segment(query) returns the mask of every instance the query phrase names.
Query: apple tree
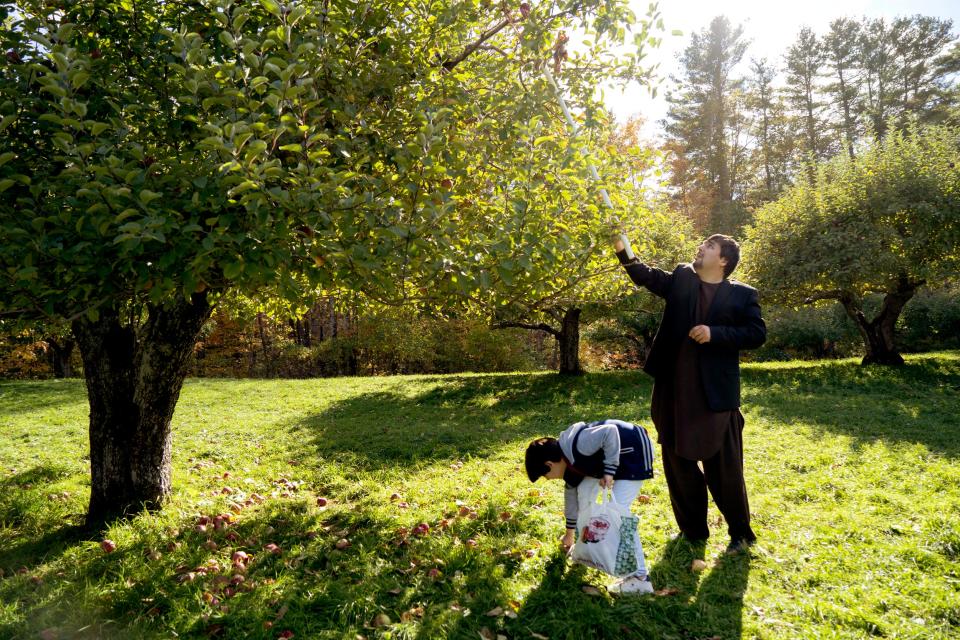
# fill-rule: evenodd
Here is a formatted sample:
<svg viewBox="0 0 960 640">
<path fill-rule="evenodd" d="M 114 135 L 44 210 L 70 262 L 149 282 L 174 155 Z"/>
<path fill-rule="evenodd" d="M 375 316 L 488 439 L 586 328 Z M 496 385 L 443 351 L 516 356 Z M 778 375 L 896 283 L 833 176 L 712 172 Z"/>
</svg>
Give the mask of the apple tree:
<svg viewBox="0 0 960 640">
<path fill-rule="evenodd" d="M 0 313 L 6 321 L 69 323 L 82 357 L 90 408 L 91 522 L 159 506 L 171 490 L 171 421 L 196 337 L 219 299 L 231 290 L 253 295 L 268 289 L 293 300 L 308 286 L 360 291 L 394 302 L 423 289 L 468 291 L 473 280 L 454 277 L 477 244 L 457 235 L 462 211 L 493 215 L 491 206 L 470 208 L 463 200 L 490 201 L 495 192 L 463 193 L 475 168 L 495 160 L 496 145 L 479 136 L 468 146 L 459 139 L 461 128 L 491 117 L 512 119 L 511 105 L 534 99 L 517 72 L 520 64 L 565 62 L 557 33 L 575 28 L 587 34 L 597 52 L 621 42 L 633 17 L 625 0 L 553 0 L 513 7 L 487 0 L 461 2 L 233 1 L 98 0 L 52 3 L 42 0 L 0 0 L 0 211 Z M 605 56 L 570 84 L 575 93 L 592 92 L 594 80 L 636 77 L 637 58 Z M 496 178 L 498 184 L 515 184 L 517 167 L 506 163 Z"/>
<path fill-rule="evenodd" d="M 820 166 L 815 178 L 801 180 L 776 201 L 761 207 L 747 235 L 745 266 L 765 298 L 792 305 L 833 299 L 840 302 L 862 336 L 866 353 L 862 363 L 903 364 L 895 342 L 895 326 L 900 313 L 919 287 L 955 274 L 960 264 L 960 133 L 954 129 L 937 127 L 889 133 L 882 141 L 873 142 L 853 159 L 844 154 Z M 863 298 L 872 292 L 883 296 L 879 312 L 871 319 L 864 314 Z"/>
</svg>

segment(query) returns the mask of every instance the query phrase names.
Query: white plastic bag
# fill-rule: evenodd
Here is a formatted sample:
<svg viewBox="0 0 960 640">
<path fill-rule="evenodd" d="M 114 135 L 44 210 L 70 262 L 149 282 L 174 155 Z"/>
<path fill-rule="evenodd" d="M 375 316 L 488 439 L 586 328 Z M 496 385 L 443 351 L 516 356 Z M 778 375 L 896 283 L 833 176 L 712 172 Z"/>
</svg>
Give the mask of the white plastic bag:
<svg viewBox="0 0 960 640">
<path fill-rule="evenodd" d="M 602 489 L 600 493 L 600 502 L 596 502 L 596 493 L 593 493 L 593 499 L 580 502 L 577 522 L 577 539 L 570 553 L 571 559 L 575 562 L 598 569 L 612 575 L 617 575 L 617 558 L 620 545 L 622 515 L 630 510 L 616 503 L 610 489 Z"/>
</svg>

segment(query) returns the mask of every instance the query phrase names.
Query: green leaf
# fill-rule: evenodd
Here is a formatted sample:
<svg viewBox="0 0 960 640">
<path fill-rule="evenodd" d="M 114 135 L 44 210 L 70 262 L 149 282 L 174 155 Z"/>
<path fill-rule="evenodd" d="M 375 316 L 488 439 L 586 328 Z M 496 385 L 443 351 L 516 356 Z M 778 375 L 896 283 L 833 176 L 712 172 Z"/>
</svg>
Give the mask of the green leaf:
<svg viewBox="0 0 960 640">
<path fill-rule="evenodd" d="M 89 78 L 90 74 L 85 71 L 78 71 L 70 75 L 71 84 L 75 90 L 83 86 Z"/>
<path fill-rule="evenodd" d="M 11 160 L 17 156 L 14 152 L 6 152 L 1 154 L 0 155 L 0 166 L 4 165 Z"/>
<path fill-rule="evenodd" d="M 237 278 L 243 271 L 243 262 L 231 262 L 225 264 L 223 267 L 223 272 L 225 277 L 230 280 Z"/>
<path fill-rule="evenodd" d="M 142 204 L 147 205 L 151 202 L 157 199 L 162 197 L 162 195 L 158 193 L 145 189 L 140 191 L 139 195 L 139 199 Z"/>
<path fill-rule="evenodd" d="M 278 18 L 282 17 L 281 16 L 281 10 L 279 4 L 276 0 L 260 0 L 260 3 L 263 8 L 271 14 Z"/>
<path fill-rule="evenodd" d="M 109 124 L 101 122 L 94 122 L 89 125 L 89 130 L 92 136 L 98 136 L 106 130 L 110 128 Z"/>
<path fill-rule="evenodd" d="M 15 184 L 15 180 L 9 179 L 4 179 L 0 180 L 0 193 L 5 191 Z"/>
</svg>

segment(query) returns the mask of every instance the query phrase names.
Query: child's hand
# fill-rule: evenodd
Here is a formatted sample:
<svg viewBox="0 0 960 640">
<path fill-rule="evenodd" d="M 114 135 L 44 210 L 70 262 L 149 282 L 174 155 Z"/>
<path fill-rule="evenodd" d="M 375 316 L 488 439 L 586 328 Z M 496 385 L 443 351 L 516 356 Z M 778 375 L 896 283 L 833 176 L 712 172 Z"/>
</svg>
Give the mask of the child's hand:
<svg viewBox="0 0 960 640">
<path fill-rule="evenodd" d="M 567 529 L 564 535 L 561 539 L 561 545 L 564 551 L 568 551 L 573 545 L 575 541 L 575 536 L 576 530 L 572 529 Z"/>
<path fill-rule="evenodd" d="M 612 475 L 606 474 L 600 479 L 599 483 L 602 488 L 612 488 L 614 484 L 614 479 Z"/>
</svg>

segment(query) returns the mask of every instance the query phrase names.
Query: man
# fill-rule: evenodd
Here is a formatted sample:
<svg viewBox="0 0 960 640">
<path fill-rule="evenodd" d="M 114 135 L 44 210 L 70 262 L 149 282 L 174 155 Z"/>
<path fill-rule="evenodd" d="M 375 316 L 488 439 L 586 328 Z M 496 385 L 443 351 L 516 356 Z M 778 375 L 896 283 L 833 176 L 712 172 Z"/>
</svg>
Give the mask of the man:
<svg viewBox="0 0 960 640">
<path fill-rule="evenodd" d="M 726 551 L 736 554 L 757 540 L 750 524 L 750 514 L 743 474 L 742 435 L 744 420 L 740 410 L 739 350 L 761 347 L 767 335 L 755 288 L 728 279 L 740 260 L 739 245 L 731 238 L 715 233 L 699 246 L 694 263 L 680 265 L 671 273 L 648 266 L 632 256 L 622 237 L 614 243 L 618 258 L 633 281 L 666 300 L 666 309 L 643 370 L 655 377 L 651 413 L 662 449 L 664 470 L 675 516 L 682 537 L 692 541 L 703 541 L 710 535 L 707 523 L 707 489 L 727 521 L 731 541 Z"/>
</svg>

